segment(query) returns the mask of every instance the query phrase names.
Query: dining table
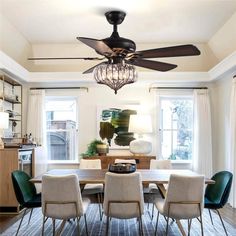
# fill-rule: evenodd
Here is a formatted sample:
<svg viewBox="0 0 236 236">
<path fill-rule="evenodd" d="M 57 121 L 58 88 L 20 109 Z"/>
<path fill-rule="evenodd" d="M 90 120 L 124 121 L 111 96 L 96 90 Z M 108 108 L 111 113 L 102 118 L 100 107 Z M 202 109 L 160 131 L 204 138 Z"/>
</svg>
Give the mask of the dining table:
<svg viewBox="0 0 236 236">
<path fill-rule="evenodd" d="M 185 169 L 138 169 L 135 171 L 140 172 L 143 185 L 147 185 L 150 183 L 155 183 L 157 186 L 163 198 L 166 196 L 166 190 L 165 185 L 168 184 L 171 174 L 175 174 L 187 176 L 195 176 L 200 175 L 193 171 Z M 108 170 L 104 169 L 53 169 L 46 172 L 45 174 L 57 176 L 72 174 L 76 174 L 78 176 L 81 188 L 82 190 L 85 184 L 90 184 L 101 183 L 105 184 L 105 176 Z M 186 234 L 180 221 L 181 220 L 175 220 L 182 235 L 185 236 Z M 42 183 L 42 174 L 31 179 L 31 182 L 36 183 Z M 212 179 L 205 178 L 205 184 L 213 184 L 215 183 Z"/>
</svg>

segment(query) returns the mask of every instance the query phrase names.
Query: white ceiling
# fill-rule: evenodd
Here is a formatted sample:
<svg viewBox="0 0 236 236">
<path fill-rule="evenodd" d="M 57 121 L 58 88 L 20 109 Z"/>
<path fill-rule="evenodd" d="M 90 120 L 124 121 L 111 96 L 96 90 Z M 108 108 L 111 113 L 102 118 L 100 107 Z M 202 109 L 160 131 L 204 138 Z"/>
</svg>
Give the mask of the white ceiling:
<svg viewBox="0 0 236 236">
<path fill-rule="evenodd" d="M 119 9 L 127 13 L 126 19 L 118 29 L 121 36 L 131 39 L 139 43 L 170 43 L 174 42 L 187 43 L 207 42 L 224 24 L 233 14 L 236 10 L 236 0 L 144 0 L 99 0 L 101 1 L 92 0 L 0 0 L 0 11 L 24 36 L 30 43 L 77 43 L 76 37 L 78 36 L 95 38 L 100 39 L 110 36 L 112 30 L 112 26 L 108 24 L 103 14 L 108 10 Z"/>
</svg>

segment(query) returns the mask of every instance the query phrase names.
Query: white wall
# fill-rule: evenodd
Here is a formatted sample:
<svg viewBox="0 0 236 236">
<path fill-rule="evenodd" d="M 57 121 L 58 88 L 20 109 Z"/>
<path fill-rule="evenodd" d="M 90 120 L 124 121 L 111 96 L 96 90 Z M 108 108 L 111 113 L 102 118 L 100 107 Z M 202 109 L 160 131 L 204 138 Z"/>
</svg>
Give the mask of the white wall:
<svg viewBox="0 0 236 236">
<path fill-rule="evenodd" d="M 227 132 L 229 127 L 228 128 L 229 122 L 230 96 L 232 84 L 233 74 L 227 74 L 224 78 L 215 82 L 211 87 L 211 97 L 212 119 L 213 151 L 213 171 L 215 172 L 226 169 L 227 148 L 229 141 Z"/>
</svg>

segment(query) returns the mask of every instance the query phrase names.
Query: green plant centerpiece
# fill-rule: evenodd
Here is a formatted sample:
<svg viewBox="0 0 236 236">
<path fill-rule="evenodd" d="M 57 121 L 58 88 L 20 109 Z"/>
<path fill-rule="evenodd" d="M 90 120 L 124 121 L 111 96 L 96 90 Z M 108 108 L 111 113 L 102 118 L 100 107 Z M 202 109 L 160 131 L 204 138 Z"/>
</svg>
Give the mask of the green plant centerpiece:
<svg viewBox="0 0 236 236">
<path fill-rule="evenodd" d="M 108 145 L 100 140 L 95 139 L 88 144 L 86 152 L 81 154 L 82 157 L 89 157 L 97 155 L 106 155 L 107 152 L 108 154 Z"/>
</svg>

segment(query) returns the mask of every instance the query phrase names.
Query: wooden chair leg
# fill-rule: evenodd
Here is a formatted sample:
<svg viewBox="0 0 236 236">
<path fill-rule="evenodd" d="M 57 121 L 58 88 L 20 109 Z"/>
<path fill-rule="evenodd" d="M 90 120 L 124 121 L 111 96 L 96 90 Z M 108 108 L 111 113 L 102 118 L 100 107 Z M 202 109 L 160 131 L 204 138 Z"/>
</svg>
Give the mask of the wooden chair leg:
<svg viewBox="0 0 236 236">
<path fill-rule="evenodd" d="M 16 235 L 17 236 L 19 231 L 24 217 L 26 213 L 27 209 L 25 209 L 22 217 L 19 225 L 17 230 Z"/>
<path fill-rule="evenodd" d="M 30 212 L 29 220 L 28 221 L 28 225 L 30 222 L 33 211 L 34 208 L 32 208 Z"/>
<path fill-rule="evenodd" d="M 228 236 L 227 230 L 226 229 L 222 218 L 220 213 L 218 209 L 216 209 L 217 212 L 221 221 L 223 227 L 226 235 Z"/>
</svg>

